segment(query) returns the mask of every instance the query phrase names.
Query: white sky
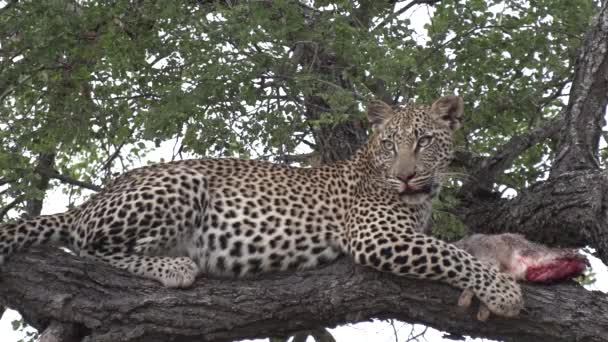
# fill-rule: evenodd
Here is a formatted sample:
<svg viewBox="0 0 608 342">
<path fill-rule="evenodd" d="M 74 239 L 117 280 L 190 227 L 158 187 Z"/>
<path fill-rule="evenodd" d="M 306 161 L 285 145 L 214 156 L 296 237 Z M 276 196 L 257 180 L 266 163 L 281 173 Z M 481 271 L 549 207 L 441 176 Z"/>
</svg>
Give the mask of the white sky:
<svg viewBox="0 0 608 342">
<path fill-rule="evenodd" d="M 397 332 L 398 341 L 407 341 L 408 337 L 414 336 L 424 331 L 425 327 L 421 325 L 412 325 L 397 321 L 392 324 L 388 321 L 376 320 L 372 322 L 366 322 L 329 329 L 337 341 L 360 342 L 376 341 L 381 342 L 396 342 L 395 331 Z M 402 15 L 410 19 L 413 27 L 416 31 L 415 38 L 418 43 L 423 44 L 427 39 L 426 31 L 423 26 L 429 21 L 429 15 L 432 15 L 433 8 L 421 6 L 407 12 Z M 13 320 L 19 319 L 19 314 L 12 310 L 7 310 L 0 321 L 0 341 L 11 342 L 21 340 L 25 334 L 13 330 L 11 324 Z M 48 193 L 43 205 L 43 214 L 51 214 L 65 211 L 68 197 L 62 193 L 63 188 L 58 188 Z M 596 274 L 596 283 L 585 287 L 590 290 L 597 290 L 608 293 L 608 269 L 600 260 L 588 255 L 592 269 Z M 147 155 L 146 159 L 141 161 L 141 165 L 145 165 L 149 162 L 158 162 L 162 159 L 171 161 L 173 153 L 174 141 L 167 141 Z M 442 338 L 443 333 L 429 327 L 425 334 L 418 340 L 433 342 L 452 340 Z M 467 338 L 467 341 L 490 341 L 484 340 Z M 259 342 L 268 340 L 255 340 Z M 314 341 L 310 337 L 309 342 Z M 1 6 L 4 1 L 0 1 Z"/>
</svg>

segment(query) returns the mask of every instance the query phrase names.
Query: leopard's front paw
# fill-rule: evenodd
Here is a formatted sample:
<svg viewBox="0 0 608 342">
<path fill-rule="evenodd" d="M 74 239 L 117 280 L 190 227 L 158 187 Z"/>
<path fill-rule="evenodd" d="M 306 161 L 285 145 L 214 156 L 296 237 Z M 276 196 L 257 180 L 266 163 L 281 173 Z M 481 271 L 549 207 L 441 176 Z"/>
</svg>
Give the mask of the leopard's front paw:
<svg viewBox="0 0 608 342">
<path fill-rule="evenodd" d="M 524 302 L 522 292 L 518 283 L 510 276 L 504 273 L 498 273 L 492 283 L 488 286 L 479 290 L 477 294 L 480 300 L 486 307 L 478 313 L 478 318 L 483 318 L 487 319 L 489 316 L 489 311 L 499 316 L 508 317 L 517 317 L 524 306 Z"/>
<path fill-rule="evenodd" d="M 465 289 L 461 294 L 458 301 L 458 306 L 466 308 L 470 307 L 472 300 L 475 295 L 471 289 Z M 477 315 L 477 319 L 481 321 L 485 321 L 489 318 L 490 314 L 490 310 L 484 303 L 480 303 L 480 306 Z"/>
</svg>

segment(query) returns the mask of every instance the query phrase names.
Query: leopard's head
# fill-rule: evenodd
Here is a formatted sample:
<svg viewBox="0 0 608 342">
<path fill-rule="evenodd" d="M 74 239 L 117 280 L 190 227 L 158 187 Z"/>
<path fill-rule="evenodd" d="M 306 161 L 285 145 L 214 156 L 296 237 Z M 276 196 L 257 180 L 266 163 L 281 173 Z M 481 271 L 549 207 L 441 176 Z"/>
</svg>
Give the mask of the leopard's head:
<svg viewBox="0 0 608 342">
<path fill-rule="evenodd" d="M 452 158 L 453 150 L 453 132 L 459 128 L 463 110 L 463 102 L 461 98 L 456 96 L 446 96 L 437 100 L 430 106 L 416 106 L 392 107 L 381 101 L 372 101 L 368 106 L 368 117 L 374 132 L 369 142 L 368 150 L 373 168 L 378 171 L 384 187 L 395 191 L 403 201 L 412 204 L 420 204 L 435 196 L 439 191 L 442 179 Z"/>
</svg>

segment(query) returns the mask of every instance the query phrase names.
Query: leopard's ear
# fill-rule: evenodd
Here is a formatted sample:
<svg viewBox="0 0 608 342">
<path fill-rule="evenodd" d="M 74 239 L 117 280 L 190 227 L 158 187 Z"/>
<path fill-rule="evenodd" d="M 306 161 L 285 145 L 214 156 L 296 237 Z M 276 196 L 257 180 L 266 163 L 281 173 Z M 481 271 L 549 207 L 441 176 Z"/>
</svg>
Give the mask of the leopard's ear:
<svg viewBox="0 0 608 342">
<path fill-rule="evenodd" d="M 373 100 L 368 103 L 367 110 L 367 115 L 368 119 L 371 124 L 374 131 L 380 130 L 385 122 L 394 115 L 393 109 L 389 105 L 384 102 L 380 100 Z"/>
<path fill-rule="evenodd" d="M 457 96 L 449 95 L 440 98 L 434 102 L 431 108 L 431 113 L 434 119 L 441 124 L 453 130 L 455 130 L 460 127 L 463 114 L 463 99 Z"/>
</svg>

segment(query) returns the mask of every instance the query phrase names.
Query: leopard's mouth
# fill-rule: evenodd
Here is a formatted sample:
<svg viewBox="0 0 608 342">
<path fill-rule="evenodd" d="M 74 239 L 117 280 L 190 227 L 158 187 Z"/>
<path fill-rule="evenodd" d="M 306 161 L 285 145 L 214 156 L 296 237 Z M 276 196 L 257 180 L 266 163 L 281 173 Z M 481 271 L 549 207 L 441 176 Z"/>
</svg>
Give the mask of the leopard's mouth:
<svg viewBox="0 0 608 342">
<path fill-rule="evenodd" d="M 402 190 L 398 194 L 404 196 L 413 195 L 426 194 L 430 194 L 433 190 L 431 186 L 427 186 L 416 188 L 403 183 Z"/>
<path fill-rule="evenodd" d="M 440 185 L 432 183 L 421 186 L 416 186 L 408 185 L 402 182 L 399 189 L 399 198 L 403 201 L 407 203 L 415 205 L 424 203 L 434 197 L 438 194 L 440 189 Z"/>
<path fill-rule="evenodd" d="M 408 196 L 422 194 L 432 194 L 433 192 L 433 185 L 431 184 L 426 185 L 422 186 L 412 186 L 405 183 L 401 183 L 399 194 L 402 196 Z"/>
</svg>

